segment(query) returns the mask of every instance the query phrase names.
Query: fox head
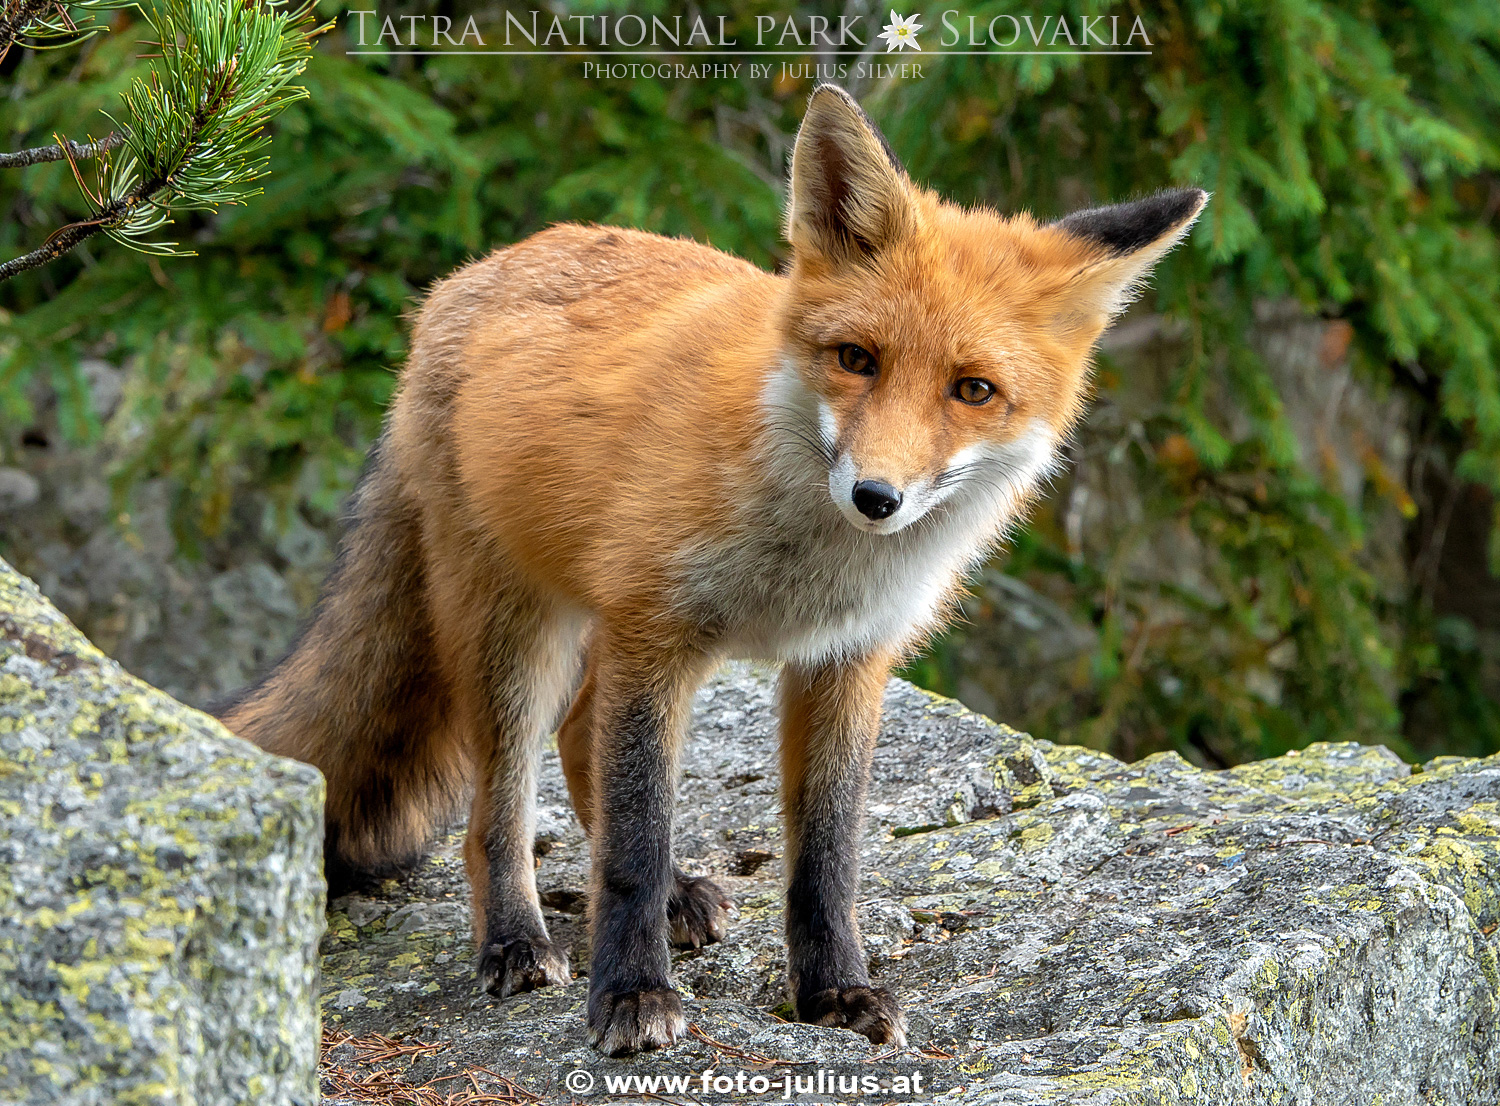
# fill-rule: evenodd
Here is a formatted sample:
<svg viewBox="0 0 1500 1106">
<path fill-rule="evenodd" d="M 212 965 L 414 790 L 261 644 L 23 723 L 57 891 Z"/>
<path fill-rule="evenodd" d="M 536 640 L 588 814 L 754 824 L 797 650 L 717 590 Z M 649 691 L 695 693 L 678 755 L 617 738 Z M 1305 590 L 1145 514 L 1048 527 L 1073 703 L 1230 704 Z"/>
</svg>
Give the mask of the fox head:
<svg viewBox="0 0 1500 1106">
<path fill-rule="evenodd" d="M 1015 516 L 1054 463 L 1057 451 L 1084 408 L 1092 349 L 1106 326 L 1127 305 L 1153 265 L 1188 231 L 1209 197 L 1199 189 L 1169 191 L 1131 203 L 1078 212 L 1052 224 L 953 205 L 911 182 L 884 139 L 852 97 L 834 85 L 815 90 L 794 147 L 785 223 L 792 256 L 782 320 L 784 361 L 773 402 L 802 412 L 809 424 L 801 430 L 828 466 L 828 493 L 851 525 L 879 535 L 901 531 L 953 498 L 986 503 L 1002 523 Z"/>
</svg>

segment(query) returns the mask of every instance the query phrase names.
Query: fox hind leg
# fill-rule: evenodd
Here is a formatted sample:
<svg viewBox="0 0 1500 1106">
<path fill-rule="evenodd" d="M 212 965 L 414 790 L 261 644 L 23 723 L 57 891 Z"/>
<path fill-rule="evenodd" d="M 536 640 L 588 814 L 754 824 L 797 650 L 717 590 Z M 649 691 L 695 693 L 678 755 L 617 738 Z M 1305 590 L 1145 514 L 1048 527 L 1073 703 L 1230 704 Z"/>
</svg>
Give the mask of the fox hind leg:
<svg viewBox="0 0 1500 1106">
<path fill-rule="evenodd" d="M 705 877 L 690 876 L 674 863 L 673 868 L 673 887 L 667 903 L 668 934 L 671 943 L 678 948 L 697 948 L 722 940 L 727 932 L 731 901 L 717 884 Z M 593 834 L 594 808 L 592 769 L 595 676 L 593 663 L 589 663 L 580 689 L 558 733 L 558 743 L 562 765 L 574 807 L 586 834 Z"/>
<path fill-rule="evenodd" d="M 582 626 L 579 618 L 558 610 L 511 579 L 500 577 L 453 587 L 445 597 L 449 617 L 439 619 L 444 658 L 453 674 L 454 711 L 467 730 L 475 768 L 475 790 L 464 854 L 471 887 L 478 976 L 482 989 L 501 998 L 551 984 L 564 984 L 571 978 L 566 951 L 550 942 L 536 890 L 534 851 L 537 775 L 542 736 L 549 730 L 575 671 Z"/>
</svg>

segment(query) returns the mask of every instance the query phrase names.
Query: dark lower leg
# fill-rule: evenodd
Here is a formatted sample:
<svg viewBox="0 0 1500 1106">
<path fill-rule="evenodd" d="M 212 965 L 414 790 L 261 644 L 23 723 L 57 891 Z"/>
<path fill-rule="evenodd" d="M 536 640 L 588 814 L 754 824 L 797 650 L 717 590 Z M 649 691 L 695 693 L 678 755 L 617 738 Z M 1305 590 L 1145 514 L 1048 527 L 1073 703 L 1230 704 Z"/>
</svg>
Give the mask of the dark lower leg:
<svg viewBox="0 0 1500 1106">
<path fill-rule="evenodd" d="M 473 891 L 475 930 L 478 941 L 478 976 L 482 989 L 501 998 L 551 984 L 565 984 L 571 978 L 566 953 L 551 944 L 536 894 L 532 842 L 534 835 L 534 803 L 528 798 L 518 803 L 511 787 L 501 785 L 478 789 L 465 848 L 465 858 Z"/>
<path fill-rule="evenodd" d="M 895 999 L 882 989 L 872 988 L 854 911 L 858 889 L 858 860 L 870 764 L 888 663 L 882 658 L 859 665 L 831 666 L 808 670 L 788 666 L 782 680 L 783 773 L 788 868 L 787 921 L 789 984 L 799 1020 L 851 1028 L 878 1043 L 904 1043 L 904 1020 Z"/>
<path fill-rule="evenodd" d="M 673 865 L 673 885 L 666 907 L 669 939 L 676 947 L 695 948 L 722 940 L 726 933 L 731 902 L 723 891 L 709 879 L 690 875 Z M 593 711 L 595 677 L 592 662 L 587 667 L 584 681 L 557 734 L 561 764 L 575 811 L 586 834 L 592 836 L 594 817 L 592 754 L 594 718 Z"/>
<path fill-rule="evenodd" d="M 635 692 L 614 716 L 601 719 L 612 747 L 594 775 L 600 804 L 595 851 L 589 1010 L 590 1040 L 610 1055 L 670 1043 L 683 1028 L 679 1002 L 670 984 L 666 926 L 666 907 L 674 884 L 670 853 L 671 821 L 672 741 L 666 731 L 665 711 L 647 693 Z"/>
<path fill-rule="evenodd" d="M 591 910 L 592 944 L 588 1014 L 590 1042 L 612 1056 L 671 1043 L 685 1030 L 680 1000 L 670 984 L 667 911 L 677 883 L 671 856 L 672 810 L 678 750 L 692 692 L 707 660 L 696 652 L 663 659 L 660 649 L 638 649 L 599 656 L 592 786 L 596 802 Z"/>
</svg>

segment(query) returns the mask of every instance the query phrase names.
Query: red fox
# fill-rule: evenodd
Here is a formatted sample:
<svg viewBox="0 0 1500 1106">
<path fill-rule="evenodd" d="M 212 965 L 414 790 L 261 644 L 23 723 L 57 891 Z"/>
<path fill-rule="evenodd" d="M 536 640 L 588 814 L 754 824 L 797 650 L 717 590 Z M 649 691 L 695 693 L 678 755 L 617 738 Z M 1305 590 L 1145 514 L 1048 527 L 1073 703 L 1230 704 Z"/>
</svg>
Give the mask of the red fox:
<svg viewBox="0 0 1500 1106">
<path fill-rule="evenodd" d="M 549 940 L 534 883 L 534 796 L 539 748 L 573 692 L 557 738 L 573 803 L 592 844 L 588 1040 L 609 1055 L 668 1045 L 685 1030 L 681 1002 L 670 981 L 669 941 L 692 946 L 723 937 L 729 903 L 717 885 L 675 867 L 671 842 L 677 758 L 695 689 L 726 656 L 779 661 L 789 991 L 799 1020 L 854 1029 L 876 1043 L 903 1045 L 906 1022 L 895 996 L 871 984 L 855 918 L 857 856 L 871 756 L 889 669 L 949 618 L 966 577 L 1025 510 L 1082 410 L 1093 344 L 1159 258 L 1190 229 L 1208 195 L 1186 188 L 1045 223 L 954 206 L 915 184 L 851 96 L 828 84 L 815 90 L 794 146 L 786 214 L 791 266 L 778 276 L 705 246 L 629 230 L 561 224 L 467 266 L 435 286 L 420 313 L 398 394 L 353 501 L 352 522 L 312 620 L 285 660 L 220 713 L 230 728 L 272 751 L 313 763 L 328 777 L 325 853 L 331 882 L 407 862 L 472 783 L 466 850 L 480 985 L 500 997 L 571 979 L 566 952 Z"/>
</svg>

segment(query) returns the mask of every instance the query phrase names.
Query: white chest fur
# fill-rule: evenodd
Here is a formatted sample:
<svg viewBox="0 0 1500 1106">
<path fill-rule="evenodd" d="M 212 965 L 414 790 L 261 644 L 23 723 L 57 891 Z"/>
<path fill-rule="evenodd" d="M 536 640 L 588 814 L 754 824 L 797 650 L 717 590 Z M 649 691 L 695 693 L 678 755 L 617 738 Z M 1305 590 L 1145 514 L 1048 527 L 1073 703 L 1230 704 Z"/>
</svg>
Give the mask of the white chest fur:
<svg viewBox="0 0 1500 1106">
<path fill-rule="evenodd" d="M 901 642 L 929 628 L 938 615 L 942 598 L 979 550 L 958 547 L 931 534 L 872 535 L 855 530 L 832 507 L 824 493 L 821 505 L 795 494 L 771 510 L 761 523 L 690 551 L 685 558 L 683 599 L 698 622 L 717 628 L 730 654 L 763 659 L 813 662 L 841 655 L 856 655 L 882 645 Z"/>
</svg>

